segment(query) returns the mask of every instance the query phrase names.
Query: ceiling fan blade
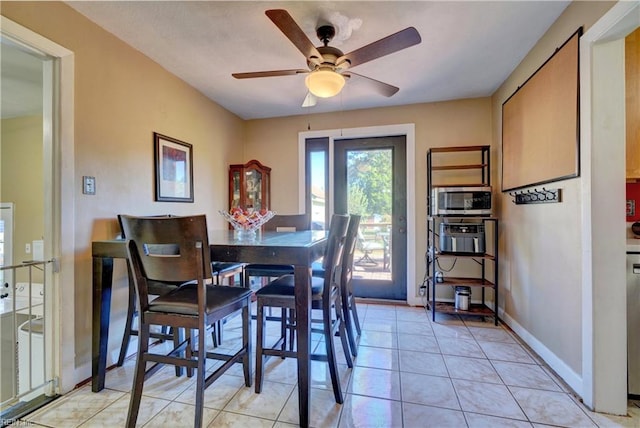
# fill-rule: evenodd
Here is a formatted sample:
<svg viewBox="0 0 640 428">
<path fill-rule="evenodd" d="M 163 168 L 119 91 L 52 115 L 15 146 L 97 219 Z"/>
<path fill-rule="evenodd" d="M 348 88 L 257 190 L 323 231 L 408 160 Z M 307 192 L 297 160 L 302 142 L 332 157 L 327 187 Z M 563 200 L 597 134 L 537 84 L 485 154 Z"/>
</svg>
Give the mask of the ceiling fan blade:
<svg viewBox="0 0 640 428">
<path fill-rule="evenodd" d="M 417 30 L 413 27 L 409 27 L 370 44 L 362 47 L 344 55 L 336 60 L 336 65 L 340 65 L 343 61 L 348 61 L 351 67 L 379 58 L 398 51 L 420 43 L 421 38 Z"/>
<path fill-rule="evenodd" d="M 310 70 L 295 69 L 290 70 L 283 70 L 267 71 L 251 72 L 237 73 L 233 73 L 232 76 L 237 79 L 255 78 L 266 77 L 271 77 L 293 75 L 308 73 Z"/>
<path fill-rule="evenodd" d="M 319 65 L 322 59 L 322 56 L 318 50 L 286 10 L 280 9 L 273 9 L 271 10 L 267 10 L 265 13 L 272 21 L 297 48 L 310 62 L 315 63 Z"/>
<path fill-rule="evenodd" d="M 308 92 L 302 104 L 302 107 L 312 107 L 316 105 L 317 103 L 317 97 L 310 92 Z"/>
<path fill-rule="evenodd" d="M 360 79 L 364 79 L 379 93 L 384 96 L 388 97 L 392 96 L 399 91 L 399 88 L 391 85 L 368 77 L 349 71 L 349 73 L 344 73 L 345 77 L 351 75 L 356 76 Z"/>
</svg>

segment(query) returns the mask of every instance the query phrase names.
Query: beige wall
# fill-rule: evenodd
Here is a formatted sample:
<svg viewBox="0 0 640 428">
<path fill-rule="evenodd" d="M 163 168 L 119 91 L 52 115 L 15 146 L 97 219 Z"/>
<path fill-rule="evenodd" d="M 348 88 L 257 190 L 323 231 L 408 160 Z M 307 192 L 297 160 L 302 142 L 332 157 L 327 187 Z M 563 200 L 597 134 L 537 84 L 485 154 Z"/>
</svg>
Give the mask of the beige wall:
<svg viewBox="0 0 640 428">
<path fill-rule="evenodd" d="M 416 269 L 416 278 L 423 278 L 426 269 L 424 259 L 426 248 L 426 151 L 432 147 L 478 145 L 490 145 L 492 140 L 491 125 L 491 105 L 489 97 L 444 102 L 342 112 L 247 121 L 246 125 L 245 160 L 256 158 L 264 164 L 272 167 L 272 208 L 278 211 L 290 213 L 298 213 L 298 187 L 305 184 L 298 182 L 298 132 L 313 131 L 332 129 L 365 127 L 410 123 L 415 123 L 415 164 L 416 178 L 415 183 L 408 183 L 408 192 L 412 192 L 416 201 L 416 258 L 407 262 Z M 492 150 L 492 177 L 495 177 L 496 153 Z"/>
<path fill-rule="evenodd" d="M 23 261 L 33 259 L 33 253 L 25 253 L 25 244 L 31 244 L 33 240 L 41 240 L 44 234 L 43 177 L 43 130 L 42 116 L 29 116 L 2 120 L 1 126 L 0 147 L 2 164 L 0 170 L 0 201 L 14 203 L 13 264 L 18 264 Z M 16 272 L 16 281 L 28 281 L 27 272 L 23 270 Z M 34 271 L 37 276 L 32 281 L 42 281 L 38 271 Z"/>
<path fill-rule="evenodd" d="M 502 223 L 500 276 L 505 318 L 517 332 L 532 342 L 536 342 L 546 348 L 560 366 L 564 366 L 578 377 L 582 376 L 582 303 L 581 192 L 581 177 L 549 184 L 547 188 L 562 188 L 562 203 L 535 205 L 514 205 L 507 194 L 500 194 L 499 213 Z M 493 115 L 494 147 L 501 147 L 501 115 L 502 103 L 533 73 L 582 25 L 585 31 L 612 6 L 614 2 L 573 2 L 552 26 L 492 97 Z M 500 173 L 496 180 L 500 184 Z"/>
<path fill-rule="evenodd" d="M 224 225 L 216 211 L 227 206 L 227 166 L 242 159 L 243 121 L 223 109 L 140 53 L 86 19 L 62 2 L 2 2 L 2 15 L 75 52 L 75 263 L 75 308 L 61 308 L 75 311 L 76 367 L 90 367 L 91 353 L 91 240 L 114 238 L 119 231 L 115 218 L 118 213 L 139 214 L 171 213 L 176 214 L 206 213 L 212 225 Z M 154 203 L 153 132 L 158 132 L 192 144 L 194 156 L 194 203 Z M 109 345 L 108 365 L 112 363 L 121 338 L 122 322 L 126 307 L 126 273 L 123 263 L 117 263 L 112 311 L 113 320 Z M 96 196 L 81 194 L 81 183 L 83 175 L 96 176 Z"/>
</svg>

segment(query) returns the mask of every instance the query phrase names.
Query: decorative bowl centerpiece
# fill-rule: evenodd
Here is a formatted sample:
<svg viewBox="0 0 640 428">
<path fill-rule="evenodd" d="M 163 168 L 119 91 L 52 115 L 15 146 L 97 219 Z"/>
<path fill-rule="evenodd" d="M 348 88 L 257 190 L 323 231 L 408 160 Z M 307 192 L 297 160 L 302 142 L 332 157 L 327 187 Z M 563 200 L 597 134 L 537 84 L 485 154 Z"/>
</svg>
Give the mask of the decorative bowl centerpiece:
<svg viewBox="0 0 640 428">
<path fill-rule="evenodd" d="M 255 239 L 257 230 L 275 215 L 275 211 L 261 210 L 244 210 L 240 208 L 232 208 L 229 212 L 220 210 L 219 212 L 233 227 L 240 239 Z"/>
</svg>

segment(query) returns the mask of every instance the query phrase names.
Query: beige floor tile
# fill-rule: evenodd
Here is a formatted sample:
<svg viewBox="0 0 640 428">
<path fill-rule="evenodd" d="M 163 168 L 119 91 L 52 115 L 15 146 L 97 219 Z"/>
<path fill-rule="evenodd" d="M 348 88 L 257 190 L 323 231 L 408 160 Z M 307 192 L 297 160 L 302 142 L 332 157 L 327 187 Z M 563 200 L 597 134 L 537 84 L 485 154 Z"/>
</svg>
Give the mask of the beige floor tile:
<svg viewBox="0 0 640 428">
<path fill-rule="evenodd" d="M 402 403 L 398 401 L 394 401 L 356 395 L 347 394 L 340 418 L 339 428 L 400 427 L 402 426 Z"/>
<path fill-rule="evenodd" d="M 420 321 L 429 320 L 429 314 L 424 307 L 414 306 L 396 306 L 396 316 L 397 320 L 414 321 Z"/>
<path fill-rule="evenodd" d="M 488 359 L 483 359 L 445 355 L 444 359 L 450 378 L 482 382 L 502 384 L 502 380 Z"/>
<path fill-rule="evenodd" d="M 423 375 L 411 373 L 401 373 L 401 383 L 402 399 L 404 403 L 410 402 L 416 404 L 428 405 L 456 410 L 460 410 L 460 405 L 453 387 L 451 379 L 444 377 Z"/>
<path fill-rule="evenodd" d="M 398 350 L 394 349 L 374 348 L 375 347 L 359 346 L 358 355 L 354 362 L 355 366 L 378 368 L 390 370 L 399 370 Z"/>
<path fill-rule="evenodd" d="M 365 320 L 396 320 L 397 318 L 395 306 L 391 305 L 378 305 L 374 307 L 370 306 L 367 310 Z"/>
<path fill-rule="evenodd" d="M 466 356 L 476 358 L 485 358 L 484 353 L 475 340 L 470 340 L 455 338 L 445 338 L 437 338 L 437 340 L 442 354 L 447 355 Z"/>
<path fill-rule="evenodd" d="M 398 332 L 397 321 L 393 320 L 371 318 L 373 319 L 364 320 L 361 326 L 363 331 L 377 331 L 393 333 Z"/>
<path fill-rule="evenodd" d="M 125 395 L 123 392 L 105 389 L 98 393 L 92 393 L 90 386 L 85 386 L 55 401 L 48 406 L 35 413 L 28 416 L 25 420 L 57 428 L 74 427 L 78 426 L 121 398 Z"/>
<path fill-rule="evenodd" d="M 401 334 L 418 335 L 434 336 L 433 328 L 430 323 L 426 322 L 420 322 L 410 321 L 398 320 L 396 324 L 397 326 L 397 332 Z"/>
<path fill-rule="evenodd" d="M 463 411 L 483 414 L 527 421 L 525 414 L 524 414 L 506 386 L 503 385 L 455 379 L 452 381 Z"/>
<path fill-rule="evenodd" d="M 221 410 L 226 406 L 236 393 L 238 393 L 244 386 L 244 378 L 232 375 L 224 374 L 212 384 L 204 391 L 204 406 L 213 409 Z M 195 405 L 196 397 L 196 383 L 194 382 L 182 393 L 174 401 L 186 404 Z"/>
<path fill-rule="evenodd" d="M 195 405 L 173 402 L 164 408 L 146 424 L 149 428 L 156 427 L 187 428 L 191 428 L 194 426 L 195 414 Z M 208 426 L 214 419 L 219 411 L 206 408 L 203 409 L 202 424 L 204 426 Z"/>
<path fill-rule="evenodd" d="M 395 333 L 383 332 L 379 331 L 363 330 L 360 339 L 360 346 L 367 346 L 383 348 L 388 348 L 397 349 L 398 347 L 397 334 Z"/>
<path fill-rule="evenodd" d="M 80 428 L 101 427 L 108 427 L 125 426 L 127 418 L 130 399 L 130 394 L 126 394 L 112 404 L 101 411 L 81 425 Z M 144 425 L 172 402 L 170 401 L 143 396 L 141 402 L 138 415 L 135 426 L 140 427 Z"/>
<path fill-rule="evenodd" d="M 536 365 L 498 361 L 494 361 L 493 365 L 496 370 L 506 385 L 555 391 L 559 392 L 563 391 L 556 383 L 540 366 Z"/>
<path fill-rule="evenodd" d="M 403 402 L 403 417 L 404 427 L 439 428 L 458 428 L 466 426 L 465 418 L 461 411 L 446 409 Z"/>
<path fill-rule="evenodd" d="M 359 367 L 356 367 L 353 371 L 349 385 L 348 392 L 355 394 L 401 401 L 400 384 L 400 373 L 396 371 Z"/>
<path fill-rule="evenodd" d="M 596 426 L 580 407 L 565 393 L 559 392 L 545 391 L 526 388 L 514 387 L 510 387 L 511 392 L 530 420 L 535 423 L 550 424 L 567 427 L 579 427 L 584 428 Z"/>
<path fill-rule="evenodd" d="M 281 410 L 291 394 L 295 390 L 294 386 L 270 381 L 264 381 L 262 391 L 259 395 L 255 393 L 254 387 L 243 387 L 232 399 L 223 410 L 267 419 L 276 420 Z"/>
<path fill-rule="evenodd" d="M 437 323 L 432 325 L 433 330 L 436 338 L 440 339 L 449 338 L 469 340 L 474 340 L 473 336 L 467 327 L 462 325 L 441 324 Z"/>
<path fill-rule="evenodd" d="M 398 334 L 398 348 L 402 350 L 435 353 L 440 353 L 440 349 L 437 341 L 434 336 L 424 336 L 412 334 Z"/>
<path fill-rule="evenodd" d="M 469 428 L 531 428 L 532 424 L 526 421 L 498 417 L 472 413 L 465 413 L 465 417 Z"/>
<path fill-rule="evenodd" d="M 515 343 L 491 342 L 479 341 L 478 343 L 487 357 L 491 360 L 515 362 L 531 364 L 536 364 L 536 361 L 534 361 L 523 347 Z"/>
<path fill-rule="evenodd" d="M 207 428 L 245 428 L 249 427 L 254 428 L 271 428 L 274 424 L 273 420 L 264 419 L 238 414 L 227 412 L 220 412 L 208 426 Z"/>
<path fill-rule="evenodd" d="M 435 354 L 419 352 L 399 350 L 400 368 L 401 372 L 407 372 L 425 374 L 439 376 L 447 376 L 448 374 L 444 363 L 443 356 L 439 354 Z"/>
<path fill-rule="evenodd" d="M 476 340 L 480 341 L 503 342 L 512 343 L 516 343 L 516 341 L 511 334 L 504 329 L 499 326 L 496 327 L 492 325 L 494 327 L 480 327 L 467 325 L 469 330 Z"/>
</svg>

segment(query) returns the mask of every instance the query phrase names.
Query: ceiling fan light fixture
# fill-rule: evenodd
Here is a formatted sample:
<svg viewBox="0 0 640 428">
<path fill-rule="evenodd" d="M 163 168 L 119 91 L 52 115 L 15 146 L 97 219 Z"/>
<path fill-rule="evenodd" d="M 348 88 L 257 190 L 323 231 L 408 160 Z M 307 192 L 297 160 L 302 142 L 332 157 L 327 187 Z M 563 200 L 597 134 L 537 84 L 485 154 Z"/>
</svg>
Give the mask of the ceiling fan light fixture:
<svg viewBox="0 0 640 428">
<path fill-rule="evenodd" d="M 326 98 L 332 97 L 340 93 L 345 84 L 345 78 L 340 74 L 332 70 L 326 69 L 319 69 L 308 74 L 305 80 L 305 84 L 310 92 L 317 97 Z"/>
</svg>

